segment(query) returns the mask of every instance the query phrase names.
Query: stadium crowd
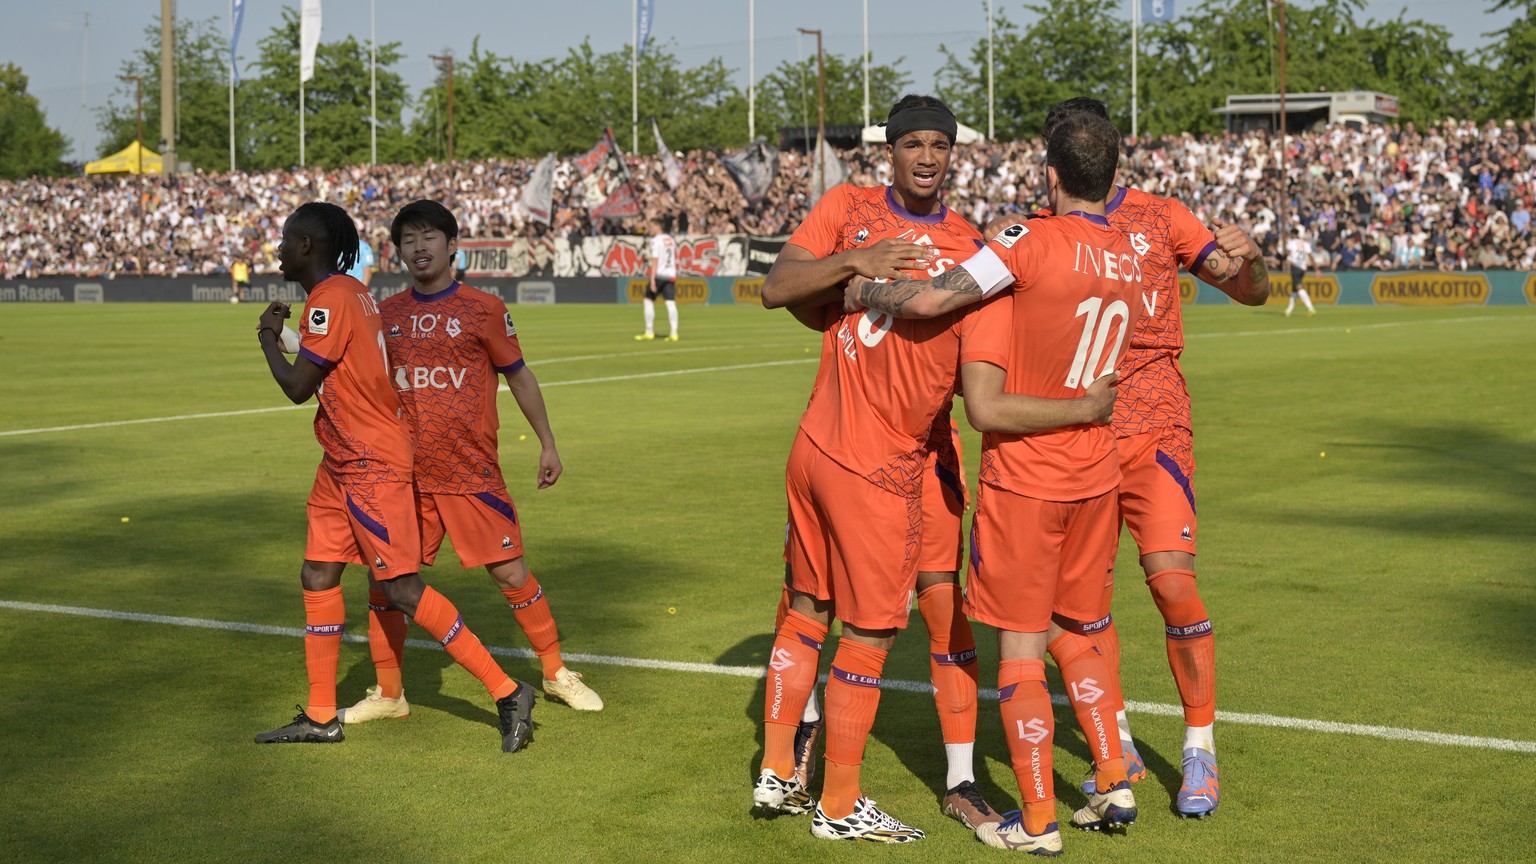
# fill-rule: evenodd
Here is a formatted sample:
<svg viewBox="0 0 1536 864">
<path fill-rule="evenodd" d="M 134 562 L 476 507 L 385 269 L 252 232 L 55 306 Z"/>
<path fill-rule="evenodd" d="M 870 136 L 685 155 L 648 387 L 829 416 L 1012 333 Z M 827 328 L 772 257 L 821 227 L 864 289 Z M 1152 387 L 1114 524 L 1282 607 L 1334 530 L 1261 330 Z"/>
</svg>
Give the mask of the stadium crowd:
<svg viewBox="0 0 1536 864">
<path fill-rule="evenodd" d="M 274 272 L 282 218 L 305 200 L 323 199 L 346 207 L 389 268 L 388 219 L 404 204 L 420 198 L 438 199 L 460 215 L 465 238 L 646 233 L 642 224 L 593 223 L 572 158 L 561 161 L 555 172 L 551 225 L 533 221 L 520 200 L 536 161 L 527 159 L 180 175 L 172 179 L 126 176 L 0 181 L 0 278 L 79 275 L 222 273 L 241 258 L 257 272 Z M 1491 123 L 1447 120 L 1420 131 L 1412 125 L 1325 128 L 1291 137 L 1287 157 L 1291 199 L 1285 218 L 1313 244 L 1316 269 L 1536 269 L 1536 235 L 1530 223 L 1536 200 L 1536 130 L 1531 121 Z M 1128 140 L 1119 182 L 1183 201 L 1201 220 L 1237 223 L 1272 250 L 1278 235 L 1279 152 L 1267 132 Z M 780 152 L 777 176 L 759 205 L 751 207 L 714 153 L 694 150 L 683 156 L 683 183 L 670 191 L 658 156 L 626 157 L 644 214 L 669 216 L 675 233 L 782 235 L 803 220 L 811 203 L 812 161 L 796 152 Z M 1043 188 L 1044 143 L 1036 140 L 965 145 L 956 149 L 946 201 L 980 225 L 1000 213 L 1034 209 Z M 840 153 L 857 186 L 886 182 L 890 171 L 882 147 Z"/>
</svg>

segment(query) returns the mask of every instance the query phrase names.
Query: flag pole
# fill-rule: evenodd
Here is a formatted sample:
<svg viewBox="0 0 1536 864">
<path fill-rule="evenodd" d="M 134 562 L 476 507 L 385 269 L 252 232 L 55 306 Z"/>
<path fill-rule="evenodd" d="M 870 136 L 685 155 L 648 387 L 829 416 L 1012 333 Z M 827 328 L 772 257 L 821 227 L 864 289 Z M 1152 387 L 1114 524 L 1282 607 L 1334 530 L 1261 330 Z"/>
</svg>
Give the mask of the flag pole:
<svg viewBox="0 0 1536 864">
<path fill-rule="evenodd" d="M 632 58 L 631 62 L 632 80 L 632 143 L 631 154 L 638 153 L 638 0 L 632 0 Z"/>
<path fill-rule="evenodd" d="M 1132 138 L 1138 137 L 1138 66 L 1140 7 L 1140 0 L 1131 0 L 1132 12 L 1132 37 L 1131 114 L 1131 132 Z"/>
<path fill-rule="evenodd" d="M 755 0 L 749 0 L 749 48 L 748 71 L 748 115 L 749 141 L 755 140 Z"/>
<path fill-rule="evenodd" d="M 235 68 L 234 23 L 234 0 L 230 0 L 229 5 L 230 46 L 229 65 L 228 117 L 229 121 L 229 169 L 232 174 L 236 169 L 235 119 L 234 114 L 235 86 L 234 80 Z"/>
<path fill-rule="evenodd" d="M 377 147 L 377 85 L 376 72 L 377 68 L 376 49 L 376 0 L 370 0 L 370 165 L 376 165 L 378 160 Z"/>
</svg>

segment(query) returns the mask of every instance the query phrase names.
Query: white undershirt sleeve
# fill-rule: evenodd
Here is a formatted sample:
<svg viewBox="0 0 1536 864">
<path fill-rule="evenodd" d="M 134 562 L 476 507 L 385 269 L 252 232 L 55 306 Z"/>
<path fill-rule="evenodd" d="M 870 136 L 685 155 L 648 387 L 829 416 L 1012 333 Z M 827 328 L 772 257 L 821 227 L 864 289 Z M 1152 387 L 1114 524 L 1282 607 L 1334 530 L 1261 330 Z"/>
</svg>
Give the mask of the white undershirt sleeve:
<svg viewBox="0 0 1536 864">
<path fill-rule="evenodd" d="M 982 289 L 982 296 L 986 297 L 1014 283 L 1017 279 L 991 247 L 984 247 L 978 253 L 959 265 L 966 270 Z"/>
</svg>

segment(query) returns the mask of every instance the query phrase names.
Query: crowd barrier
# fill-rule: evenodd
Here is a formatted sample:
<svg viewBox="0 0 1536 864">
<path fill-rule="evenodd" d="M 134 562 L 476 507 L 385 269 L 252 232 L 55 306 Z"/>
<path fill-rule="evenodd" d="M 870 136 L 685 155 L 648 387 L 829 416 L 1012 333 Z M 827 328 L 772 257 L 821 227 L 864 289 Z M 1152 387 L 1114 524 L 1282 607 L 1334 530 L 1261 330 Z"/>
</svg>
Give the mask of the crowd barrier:
<svg viewBox="0 0 1536 864">
<path fill-rule="evenodd" d="M 1536 271 L 1490 271 L 1453 273 L 1341 271 L 1309 273 L 1303 283 L 1316 305 L 1486 306 L 1536 305 Z M 46 277 L 22 280 L 0 280 L 0 303 L 35 302 L 67 303 L 158 302 L 228 303 L 234 291 L 228 275 L 201 277 L 122 277 L 114 279 L 84 279 L 76 277 Z M 469 276 L 466 281 L 513 304 L 560 303 L 639 303 L 649 280 L 638 276 L 545 277 Z M 685 304 L 760 304 L 763 275 L 679 277 L 676 281 L 676 301 Z M 300 287 L 277 276 L 258 276 L 246 288 L 246 303 L 282 302 L 301 305 L 306 297 Z M 1224 293 L 1185 274 L 1179 280 L 1179 300 L 1183 305 L 1231 302 Z M 410 280 L 403 273 L 376 274 L 370 286 L 380 300 L 407 288 Z M 1271 272 L 1271 304 L 1285 303 L 1291 288 L 1289 272 Z"/>
</svg>

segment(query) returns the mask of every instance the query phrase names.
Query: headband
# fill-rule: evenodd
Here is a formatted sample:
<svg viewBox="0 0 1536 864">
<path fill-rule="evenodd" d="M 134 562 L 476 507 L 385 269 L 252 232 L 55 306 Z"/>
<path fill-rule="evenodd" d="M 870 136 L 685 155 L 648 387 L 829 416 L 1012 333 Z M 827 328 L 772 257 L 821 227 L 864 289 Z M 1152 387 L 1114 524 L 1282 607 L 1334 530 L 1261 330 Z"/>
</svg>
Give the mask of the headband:
<svg viewBox="0 0 1536 864">
<path fill-rule="evenodd" d="M 957 131 L 957 120 L 946 107 L 915 106 L 902 109 L 891 116 L 886 123 L 886 141 L 892 145 L 905 134 L 916 131 L 938 131 L 946 136 L 953 145 Z"/>
</svg>

